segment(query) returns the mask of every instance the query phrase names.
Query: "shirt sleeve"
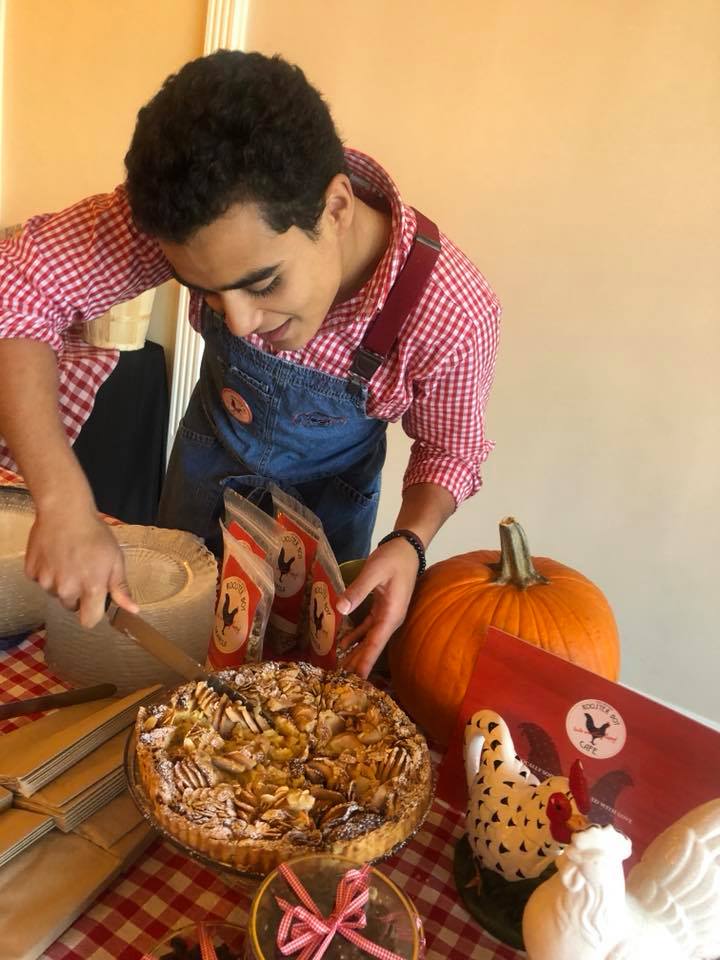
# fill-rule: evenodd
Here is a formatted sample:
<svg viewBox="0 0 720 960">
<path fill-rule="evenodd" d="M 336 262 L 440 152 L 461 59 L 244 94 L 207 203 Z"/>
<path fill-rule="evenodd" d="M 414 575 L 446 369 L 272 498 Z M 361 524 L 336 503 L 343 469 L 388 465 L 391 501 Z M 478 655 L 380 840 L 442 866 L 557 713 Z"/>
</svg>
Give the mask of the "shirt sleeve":
<svg viewBox="0 0 720 960">
<path fill-rule="evenodd" d="M 73 326 L 99 317 L 115 304 L 128 300 L 170 278 L 170 267 L 156 242 L 135 228 L 130 211 L 125 188 L 121 186 L 111 193 L 88 198 L 61 212 L 32 218 L 16 236 L 0 244 L 0 338 L 24 338 L 48 343 L 58 354 L 63 350 L 63 332 Z"/>
<path fill-rule="evenodd" d="M 481 466 L 495 445 L 485 437 L 485 410 L 494 376 L 498 339 L 499 306 L 496 301 L 493 309 L 468 331 L 469 335 L 436 365 L 432 373 L 414 383 L 414 400 L 402 419 L 403 429 L 414 441 L 403 483 L 403 490 L 414 484 L 428 482 L 443 486 L 453 495 L 457 505 L 477 492 L 481 484 Z"/>
</svg>

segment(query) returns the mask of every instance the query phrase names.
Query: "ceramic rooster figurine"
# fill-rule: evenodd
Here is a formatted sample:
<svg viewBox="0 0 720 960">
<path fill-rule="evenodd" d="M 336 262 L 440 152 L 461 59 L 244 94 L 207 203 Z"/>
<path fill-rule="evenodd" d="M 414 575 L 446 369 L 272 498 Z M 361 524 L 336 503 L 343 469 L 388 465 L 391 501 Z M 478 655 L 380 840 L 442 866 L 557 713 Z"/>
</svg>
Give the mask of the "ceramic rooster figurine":
<svg viewBox="0 0 720 960">
<path fill-rule="evenodd" d="M 573 813 L 564 794 L 559 793 L 550 798 L 551 830 L 561 838 L 571 835 L 571 841 L 556 862 L 558 873 L 537 888 L 528 901 L 523 918 L 523 936 L 529 960 L 712 960 L 720 955 L 720 798 L 703 804 L 682 817 L 653 841 L 625 881 L 622 864 L 631 852 L 631 841 L 611 826 L 593 825 L 575 833 L 570 822 Z"/>
<path fill-rule="evenodd" d="M 466 822 L 467 835 L 475 857 L 481 866 L 511 881 L 538 877 L 562 851 L 564 845 L 551 833 L 547 807 L 552 794 L 562 794 L 570 811 L 566 820 L 574 825 L 586 824 L 580 810 L 588 811 L 589 801 L 580 762 L 574 766 L 569 779 L 563 776 L 553 776 L 541 782 L 518 757 L 508 727 L 498 714 L 489 710 L 482 710 L 472 716 L 465 728 L 465 761 L 469 795 Z"/>
</svg>

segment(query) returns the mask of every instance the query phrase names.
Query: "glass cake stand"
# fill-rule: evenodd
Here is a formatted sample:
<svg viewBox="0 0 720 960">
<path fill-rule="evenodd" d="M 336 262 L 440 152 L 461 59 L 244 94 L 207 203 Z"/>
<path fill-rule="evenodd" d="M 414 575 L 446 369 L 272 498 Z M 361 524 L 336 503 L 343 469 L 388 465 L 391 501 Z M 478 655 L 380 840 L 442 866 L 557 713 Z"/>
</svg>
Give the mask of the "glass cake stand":
<svg viewBox="0 0 720 960">
<path fill-rule="evenodd" d="M 241 870 L 231 864 L 209 857 L 175 837 L 158 822 L 146 792 L 138 774 L 134 737 L 134 732 L 132 729 L 125 746 L 124 765 L 129 792 L 139 811 L 162 837 L 190 858 L 217 874 L 229 885 L 243 889 L 252 895 L 265 875 Z"/>
<path fill-rule="evenodd" d="M 199 924 L 192 924 L 169 932 L 152 950 L 148 956 L 156 960 L 185 960 L 201 955 L 199 939 Z M 202 923 L 210 941 L 215 949 L 218 960 L 245 960 L 245 928 L 230 922 L 209 920 Z"/>
</svg>

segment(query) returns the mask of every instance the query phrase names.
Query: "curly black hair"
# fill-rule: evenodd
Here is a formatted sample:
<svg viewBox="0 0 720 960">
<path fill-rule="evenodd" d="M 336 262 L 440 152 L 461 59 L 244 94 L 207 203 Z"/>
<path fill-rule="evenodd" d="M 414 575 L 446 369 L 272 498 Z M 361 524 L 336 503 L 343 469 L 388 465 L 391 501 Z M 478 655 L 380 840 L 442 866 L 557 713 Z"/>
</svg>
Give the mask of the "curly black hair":
<svg viewBox="0 0 720 960">
<path fill-rule="evenodd" d="M 328 108 L 318 91 L 309 84 L 301 69 L 276 56 L 222 50 L 190 62 L 168 78 L 153 99 L 140 110 L 126 160 L 128 196 L 134 220 L 140 229 L 161 239 L 183 244 L 200 228 L 213 222 L 236 203 L 256 202 L 266 223 L 279 234 L 295 225 L 312 236 L 324 206 L 324 193 L 333 176 L 346 170 L 343 149 Z"/>
</svg>

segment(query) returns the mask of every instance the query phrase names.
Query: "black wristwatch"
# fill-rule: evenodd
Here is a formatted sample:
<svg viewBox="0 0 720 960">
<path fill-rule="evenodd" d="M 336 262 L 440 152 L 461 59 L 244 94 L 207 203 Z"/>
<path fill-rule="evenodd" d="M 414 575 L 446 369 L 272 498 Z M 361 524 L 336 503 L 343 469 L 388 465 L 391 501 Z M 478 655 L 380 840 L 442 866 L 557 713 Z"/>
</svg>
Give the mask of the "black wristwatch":
<svg viewBox="0 0 720 960">
<path fill-rule="evenodd" d="M 378 544 L 378 547 L 390 541 L 399 537 L 405 539 L 415 550 L 417 554 L 419 564 L 418 577 L 422 575 L 426 568 L 426 558 L 424 545 L 418 535 L 409 529 L 396 529 L 381 539 Z"/>
</svg>

